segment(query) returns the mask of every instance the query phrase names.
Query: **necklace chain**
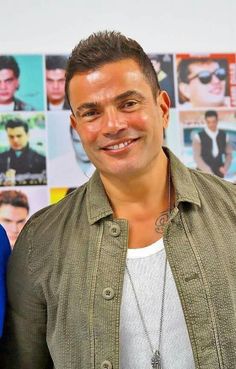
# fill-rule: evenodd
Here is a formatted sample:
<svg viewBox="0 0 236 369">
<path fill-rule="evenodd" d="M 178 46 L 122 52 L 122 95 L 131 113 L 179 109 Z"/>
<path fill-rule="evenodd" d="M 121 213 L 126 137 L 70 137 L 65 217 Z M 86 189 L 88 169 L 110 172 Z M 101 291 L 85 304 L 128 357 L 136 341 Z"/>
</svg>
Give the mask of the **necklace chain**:
<svg viewBox="0 0 236 369">
<path fill-rule="evenodd" d="M 165 300 L 166 285 L 167 275 L 167 257 L 165 256 L 164 272 L 163 277 L 163 281 L 161 301 L 160 321 L 159 326 L 159 337 L 157 347 L 159 348 L 155 349 L 151 340 L 144 317 L 137 294 L 130 271 L 126 262 L 126 269 L 129 279 L 134 296 L 138 311 L 142 324 L 144 332 L 150 348 L 151 352 L 152 352 L 151 365 L 153 369 L 161 369 L 161 355 L 160 353 L 162 337 L 163 329 L 164 314 Z M 170 167 L 170 163 L 168 166 L 168 219 L 169 219 L 171 208 L 171 186 Z"/>
</svg>

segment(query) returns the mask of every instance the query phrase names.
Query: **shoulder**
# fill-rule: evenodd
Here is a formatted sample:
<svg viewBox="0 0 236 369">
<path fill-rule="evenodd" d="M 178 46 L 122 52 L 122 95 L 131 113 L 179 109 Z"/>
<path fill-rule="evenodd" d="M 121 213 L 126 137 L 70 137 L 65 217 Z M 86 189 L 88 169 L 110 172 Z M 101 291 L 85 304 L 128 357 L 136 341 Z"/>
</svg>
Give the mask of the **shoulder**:
<svg viewBox="0 0 236 369">
<path fill-rule="evenodd" d="M 8 157 L 11 152 L 9 151 L 11 150 L 6 150 L 8 151 L 5 151 L 1 153 L 0 154 L 0 159 L 4 159 Z"/>
<path fill-rule="evenodd" d="M 63 110 L 70 110 L 70 106 L 66 98 L 63 105 Z"/>
<path fill-rule="evenodd" d="M 36 151 L 29 147 L 28 152 L 31 157 L 35 159 L 40 159 L 45 160 L 45 156 L 44 156 L 41 154 L 40 154 Z"/>
<path fill-rule="evenodd" d="M 68 195 L 57 203 L 46 207 L 40 210 L 31 216 L 24 228 L 22 232 L 21 231 L 22 236 L 26 237 L 30 244 L 34 247 L 33 244 L 42 244 L 42 240 L 44 240 L 45 244 L 56 239 L 59 240 L 62 235 L 67 231 L 71 232 L 70 227 L 80 215 L 81 212 L 85 210 L 86 206 L 85 199 L 84 199 L 86 192 L 87 186 L 85 184 Z M 18 239 L 16 245 L 18 245 Z"/>
<path fill-rule="evenodd" d="M 14 98 L 14 110 L 16 111 L 18 110 L 33 111 L 35 110 L 31 105 L 17 98 Z"/>
<path fill-rule="evenodd" d="M 86 195 L 86 186 L 82 186 L 68 195 L 56 204 L 44 208 L 35 213 L 28 221 L 21 232 L 15 244 L 11 259 L 16 263 L 26 263 L 29 271 L 30 275 L 40 276 L 41 271 L 50 271 L 53 265 L 60 265 L 61 269 L 71 243 L 75 241 L 75 232 L 86 228 L 87 223 L 85 193 Z M 12 270 L 15 268 L 12 265 Z"/>
<path fill-rule="evenodd" d="M 219 135 L 223 136 L 221 137 L 226 137 L 227 135 L 227 134 L 224 130 L 220 129 L 219 131 Z"/>
</svg>

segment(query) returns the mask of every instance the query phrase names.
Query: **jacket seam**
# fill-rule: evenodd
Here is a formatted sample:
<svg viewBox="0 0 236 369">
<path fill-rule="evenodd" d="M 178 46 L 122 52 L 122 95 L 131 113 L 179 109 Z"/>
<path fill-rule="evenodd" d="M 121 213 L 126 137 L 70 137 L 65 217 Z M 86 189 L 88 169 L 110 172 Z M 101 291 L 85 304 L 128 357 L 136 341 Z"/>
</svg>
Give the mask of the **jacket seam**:
<svg viewBox="0 0 236 369">
<path fill-rule="evenodd" d="M 202 279 L 205 289 L 205 293 L 207 304 L 209 309 L 213 332 L 215 338 L 216 344 L 216 349 L 217 351 L 220 368 L 220 369 L 224 368 L 222 352 L 221 350 L 219 336 L 217 327 L 216 316 L 214 308 L 211 299 L 210 290 L 204 270 L 204 268 L 199 254 L 193 244 L 192 240 L 190 236 L 191 235 L 187 224 L 183 216 L 183 214 L 180 214 L 183 224 L 185 230 L 187 235 L 197 262 L 201 273 Z"/>
<path fill-rule="evenodd" d="M 96 255 L 95 259 L 95 263 L 92 276 L 90 293 L 89 304 L 90 308 L 89 321 L 90 343 L 91 357 L 91 369 L 96 367 L 95 366 L 95 341 L 94 326 L 93 321 L 94 317 L 95 301 L 95 296 L 96 284 L 98 273 L 100 254 L 101 246 L 102 242 L 103 228 L 103 223 L 101 223 L 97 232 L 98 232 L 97 252 Z"/>
</svg>

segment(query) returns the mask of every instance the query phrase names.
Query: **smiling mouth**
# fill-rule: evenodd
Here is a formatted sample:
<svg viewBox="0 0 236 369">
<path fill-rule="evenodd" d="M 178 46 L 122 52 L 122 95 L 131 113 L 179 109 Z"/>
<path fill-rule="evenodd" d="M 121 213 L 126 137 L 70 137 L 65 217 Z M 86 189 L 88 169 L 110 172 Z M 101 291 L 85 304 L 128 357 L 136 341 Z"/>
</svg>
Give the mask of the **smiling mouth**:
<svg viewBox="0 0 236 369">
<path fill-rule="evenodd" d="M 128 146 L 132 143 L 138 140 L 138 138 L 136 139 L 132 139 L 116 144 L 105 147 L 103 149 L 108 151 L 111 150 L 120 150 Z"/>
</svg>

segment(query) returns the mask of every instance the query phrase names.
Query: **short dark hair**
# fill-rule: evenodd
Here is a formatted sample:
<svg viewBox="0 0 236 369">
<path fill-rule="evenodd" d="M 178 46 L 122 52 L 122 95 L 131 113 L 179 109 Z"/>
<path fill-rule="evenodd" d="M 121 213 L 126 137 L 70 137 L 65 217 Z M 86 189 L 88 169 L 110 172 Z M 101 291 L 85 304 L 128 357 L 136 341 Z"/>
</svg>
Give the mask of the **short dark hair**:
<svg viewBox="0 0 236 369">
<path fill-rule="evenodd" d="M 5 127 L 6 131 L 8 128 L 12 128 L 23 127 L 26 133 L 28 133 L 29 129 L 29 128 L 28 124 L 24 121 L 20 119 L 10 119 L 6 122 Z"/>
<path fill-rule="evenodd" d="M 3 205 L 11 205 L 15 207 L 21 207 L 25 208 L 29 213 L 29 204 L 27 196 L 22 192 L 21 191 L 13 190 L 7 190 L 5 191 L 1 191 L 0 194 L 0 207 Z"/>
<path fill-rule="evenodd" d="M 111 31 L 101 31 L 90 35 L 87 39 L 81 40 L 78 45 L 74 48 L 68 61 L 66 75 L 65 90 L 68 101 L 69 101 L 69 84 L 73 76 L 78 73 L 86 72 L 90 70 L 94 70 L 106 64 L 126 59 L 133 59 L 139 66 L 142 72 L 146 78 L 152 90 L 153 95 L 155 98 L 160 88 L 156 73 L 152 64 L 149 58 L 140 45 L 134 40 L 123 35 L 119 32 Z"/>
<path fill-rule="evenodd" d="M 218 113 L 214 110 L 209 110 L 207 111 L 206 111 L 204 115 L 205 119 L 207 119 L 209 117 L 216 117 L 214 118 L 218 119 Z"/>
<path fill-rule="evenodd" d="M 179 62 L 177 69 L 178 77 L 178 83 L 182 82 L 185 83 L 189 83 L 189 66 L 192 64 L 198 64 L 215 62 L 219 64 L 220 64 L 220 60 L 210 58 L 206 57 L 191 57 L 193 58 L 183 59 Z"/>
<path fill-rule="evenodd" d="M 64 69 L 65 71 L 67 64 L 67 60 L 68 60 L 66 56 L 62 55 L 47 55 L 46 58 L 46 68 L 47 70 Z"/>
<path fill-rule="evenodd" d="M 13 56 L 4 55 L 0 55 L 0 70 L 4 69 L 8 69 L 12 70 L 16 78 L 19 78 L 20 72 L 20 70 L 18 64 Z"/>
</svg>

